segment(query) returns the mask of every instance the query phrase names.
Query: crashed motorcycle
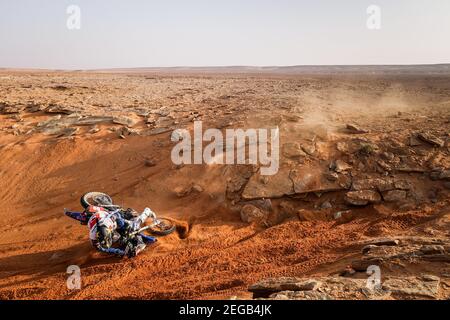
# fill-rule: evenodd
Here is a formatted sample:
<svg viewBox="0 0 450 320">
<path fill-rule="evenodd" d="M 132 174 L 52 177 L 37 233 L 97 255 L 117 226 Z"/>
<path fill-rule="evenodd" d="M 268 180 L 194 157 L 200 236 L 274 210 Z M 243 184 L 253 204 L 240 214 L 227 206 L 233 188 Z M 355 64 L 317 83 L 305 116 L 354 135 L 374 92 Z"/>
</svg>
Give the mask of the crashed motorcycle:
<svg viewBox="0 0 450 320">
<path fill-rule="evenodd" d="M 101 207 L 110 214 L 114 215 L 118 215 L 123 219 L 131 221 L 137 221 L 140 214 L 131 208 L 125 209 L 120 206 L 114 204 L 111 197 L 108 194 L 100 192 L 89 192 L 80 197 L 80 202 L 85 211 L 80 212 L 70 211 L 65 208 L 65 214 L 70 217 L 78 221 L 83 225 L 87 225 L 92 213 L 87 209 L 91 206 Z M 125 236 L 117 233 L 114 236 L 114 242 L 126 246 L 129 244 L 140 242 L 141 241 L 136 241 L 141 238 L 144 232 L 150 233 L 151 235 L 162 236 L 168 235 L 174 232 L 176 228 L 172 221 L 166 218 L 157 218 L 153 211 L 149 216 L 150 223 L 148 223 L 144 226 L 138 225 L 129 233 Z M 147 207 L 146 211 L 151 212 Z"/>
</svg>

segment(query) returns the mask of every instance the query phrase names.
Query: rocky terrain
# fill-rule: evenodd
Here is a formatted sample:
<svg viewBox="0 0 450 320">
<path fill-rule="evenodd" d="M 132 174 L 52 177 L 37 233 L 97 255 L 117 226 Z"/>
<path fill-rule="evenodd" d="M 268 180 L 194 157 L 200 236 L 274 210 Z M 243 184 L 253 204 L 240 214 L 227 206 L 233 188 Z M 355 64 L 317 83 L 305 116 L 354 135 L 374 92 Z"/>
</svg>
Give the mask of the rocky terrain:
<svg viewBox="0 0 450 320">
<path fill-rule="evenodd" d="M 0 72 L 0 197 L 2 204 L 0 235 L 0 299 L 93 299 L 98 298 L 175 299 L 239 298 L 286 299 L 448 299 L 450 282 L 449 252 L 450 136 L 450 73 L 445 69 L 435 75 L 424 71 L 366 74 L 348 72 L 311 74 L 271 72 L 245 74 L 126 72 Z M 78 199 L 85 191 L 107 191 L 118 203 L 141 210 L 148 205 L 157 213 L 175 219 L 179 225 L 177 233 L 165 238 L 134 260 L 105 257 L 90 249 L 86 227 L 80 226 L 63 215 L 63 208 L 79 209 Z M 280 170 L 273 176 L 261 176 L 258 165 L 174 165 L 170 159 L 172 131 L 179 128 L 191 130 L 196 120 L 203 121 L 203 128 L 280 128 Z M 66 288 L 66 267 L 73 264 L 80 265 L 82 274 L 82 290 L 71 291 Z M 368 266 L 378 266 L 381 271 L 381 285 L 369 290 L 366 285 Z"/>
<path fill-rule="evenodd" d="M 249 287 L 255 298 L 282 300 L 333 300 L 340 299 L 351 300 L 355 299 L 372 300 L 439 299 L 448 299 L 448 270 L 441 272 L 440 276 L 424 273 L 408 272 L 406 266 L 410 266 L 426 268 L 430 262 L 444 265 L 449 263 L 450 259 L 448 240 L 444 239 L 409 236 L 404 236 L 399 239 L 389 238 L 376 239 L 355 243 L 355 246 L 362 246 L 361 252 L 362 256 L 355 259 L 343 270 L 337 274 L 332 274 L 318 278 L 293 278 L 286 277 L 265 279 Z M 379 283 L 372 280 L 373 271 L 369 266 L 375 266 L 389 271 L 381 278 Z"/>
</svg>

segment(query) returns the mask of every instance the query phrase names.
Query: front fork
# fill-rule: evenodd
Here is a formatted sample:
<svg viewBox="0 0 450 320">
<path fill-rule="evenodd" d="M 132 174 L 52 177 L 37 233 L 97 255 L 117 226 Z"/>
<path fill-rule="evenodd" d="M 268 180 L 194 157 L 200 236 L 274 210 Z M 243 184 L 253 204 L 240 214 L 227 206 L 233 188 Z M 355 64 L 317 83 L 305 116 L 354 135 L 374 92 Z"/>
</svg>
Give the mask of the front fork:
<svg viewBox="0 0 450 320">
<path fill-rule="evenodd" d="M 144 208 L 146 209 L 136 218 L 135 222 L 139 224 L 137 226 L 138 228 L 143 224 L 144 224 L 147 219 L 152 218 L 155 222 L 156 220 L 157 222 L 155 213 L 148 208 Z"/>
</svg>

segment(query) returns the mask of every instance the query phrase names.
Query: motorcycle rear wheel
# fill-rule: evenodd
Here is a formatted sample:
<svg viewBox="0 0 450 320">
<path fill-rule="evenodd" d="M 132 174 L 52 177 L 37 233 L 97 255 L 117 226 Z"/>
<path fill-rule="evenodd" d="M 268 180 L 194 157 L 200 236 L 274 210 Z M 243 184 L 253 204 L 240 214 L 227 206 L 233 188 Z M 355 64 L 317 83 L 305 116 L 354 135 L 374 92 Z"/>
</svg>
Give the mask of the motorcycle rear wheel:
<svg viewBox="0 0 450 320">
<path fill-rule="evenodd" d="M 97 206 L 112 206 L 113 204 L 112 199 L 108 194 L 100 192 L 86 192 L 80 199 L 80 204 L 81 204 L 83 208 L 87 209 L 90 205 Z"/>
</svg>

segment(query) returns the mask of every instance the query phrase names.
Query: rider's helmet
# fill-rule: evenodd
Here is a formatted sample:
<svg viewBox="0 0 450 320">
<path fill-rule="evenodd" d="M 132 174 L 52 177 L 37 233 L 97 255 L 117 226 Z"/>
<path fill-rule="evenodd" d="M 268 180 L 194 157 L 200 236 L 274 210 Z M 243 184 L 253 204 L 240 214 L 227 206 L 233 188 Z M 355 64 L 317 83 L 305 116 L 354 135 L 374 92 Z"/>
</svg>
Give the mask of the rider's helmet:
<svg viewBox="0 0 450 320">
<path fill-rule="evenodd" d="M 113 242 L 113 238 L 115 227 L 115 222 L 110 218 L 105 218 L 101 220 L 100 220 L 97 225 L 97 235 L 98 239 L 103 247 L 108 248 L 112 246 Z"/>
</svg>

